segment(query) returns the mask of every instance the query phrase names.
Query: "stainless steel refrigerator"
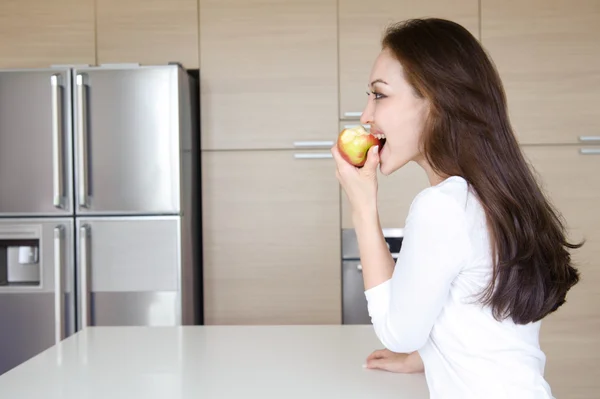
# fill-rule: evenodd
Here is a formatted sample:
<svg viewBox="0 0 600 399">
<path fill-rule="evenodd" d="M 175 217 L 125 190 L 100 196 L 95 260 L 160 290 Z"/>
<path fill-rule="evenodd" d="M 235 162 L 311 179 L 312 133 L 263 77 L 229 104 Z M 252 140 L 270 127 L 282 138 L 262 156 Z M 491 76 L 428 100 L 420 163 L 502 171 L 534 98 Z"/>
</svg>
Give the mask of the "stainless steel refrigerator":
<svg viewBox="0 0 600 399">
<path fill-rule="evenodd" d="M 197 79 L 179 65 L 148 66 L 114 65 L 95 67 L 63 67 L 23 70 L 0 70 L 0 375 L 86 326 L 168 326 L 198 323 L 200 300 L 198 296 L 198 201 L 194 197 L 197 181 L 199 112 Z"/>
</svg>

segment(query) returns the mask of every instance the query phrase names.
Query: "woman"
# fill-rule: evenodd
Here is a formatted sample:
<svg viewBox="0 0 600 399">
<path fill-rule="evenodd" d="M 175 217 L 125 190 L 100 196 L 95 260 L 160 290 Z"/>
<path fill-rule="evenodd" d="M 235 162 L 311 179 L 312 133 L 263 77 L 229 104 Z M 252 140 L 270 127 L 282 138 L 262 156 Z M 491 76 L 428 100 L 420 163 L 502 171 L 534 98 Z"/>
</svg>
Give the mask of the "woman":
<svg viewBox="0 0 600 399">
<path fill-rule="evenodd" d="M 363 168 L 356 168 L 342 159 L 335 145 L 332 150 L 337 166 L 336 174 L 351 204 L 353 221 L 358 239 L 368 309 L 376 334 L 386 349 L 375 352 L 368 357 L 367 367 L 407 373 L 424 371 L 432 398 L 552 398 L 551 390 L 544 378 L 545 356 L 538 341 L 541 319 L 564 304 L 567 291 L 579 280 L 578 272 L 572 265 L 569 250 L 581 246 L 569 243 L 559 216 L 544 196 L 522 154 L 509 122 L 505 95 L 497 72 L 477 40 L 464 28 L 453 22 L 437 19 L 419 19 L 397 24 L 388 29 L 371 72 L 367 104 L 361 118 L 362 124 L 371 124 L 371 133 L 386 135 L 382 148 L 373 147 Z M 431 184 L 414 198 L 405 223 L 403 246 L 395 265 L 382 234 L 377 211 L 377 166 L 384 175 L 389 175 L 411 161 L 421 165 Z"/>
</svg>

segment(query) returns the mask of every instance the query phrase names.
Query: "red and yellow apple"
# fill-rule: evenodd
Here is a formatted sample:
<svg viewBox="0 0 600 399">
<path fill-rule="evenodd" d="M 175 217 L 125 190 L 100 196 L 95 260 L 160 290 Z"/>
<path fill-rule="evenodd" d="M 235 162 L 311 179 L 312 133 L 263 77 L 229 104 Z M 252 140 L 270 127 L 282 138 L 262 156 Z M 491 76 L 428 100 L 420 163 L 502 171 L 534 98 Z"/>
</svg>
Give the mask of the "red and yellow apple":
<svg viewBox="0 0 600 399">
<path fill-rule="evenodd" d="M 380 140 L 365 130 L 362 125 L 350 128 L 346 128 L 341 131 L 338 137 L 337 146 L 342 157 L 349 163 L 357 167 L 363 167 L 366 161 L 368 152 L 371 147 L 376 145 L 380 145 Z"/>
</svg>

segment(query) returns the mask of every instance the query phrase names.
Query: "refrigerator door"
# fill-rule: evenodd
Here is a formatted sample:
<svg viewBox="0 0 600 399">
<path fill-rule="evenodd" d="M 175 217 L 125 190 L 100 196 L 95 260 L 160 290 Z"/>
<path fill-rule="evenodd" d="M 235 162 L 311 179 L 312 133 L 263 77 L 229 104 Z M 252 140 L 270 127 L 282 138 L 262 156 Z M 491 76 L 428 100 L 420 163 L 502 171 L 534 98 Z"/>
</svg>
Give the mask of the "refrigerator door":
<svg viewBox="0 0 600 399">
<path fill-rule="evenodd" d="M 72 212 L 72 191 L 71 110 L 70 101 L 71 86 L 70 69 L 55 69 L 33 70 L 0 70 L 0 188 L 0 216 L 62 215 Z"/>
<path fill-rule="evenodd" d="M 75 332 L 74 249 L 73 219 L 14 219 L 0 220 L 0 274 L 2 278 L 0 284 L 0 319 L 2 324 L 0 330 L 0 375 L 59 342 Z M 39 274 L 27 281 L 22 280 L 16 271 L 20 268 L 34 268 L 38 268 Z M 12 261 L 14 277 L 6 273 Z M 11 256 L 11 252 L 18 255 Z"/>
<path fill-rule="evenodd" d="M 76 191 L 76 213 L 82 215 L 176 214 L 180 212 L 180 105 L 179 97 L 180 87 L 179 68 L 174 65 L 151 67 L 93 67 L 74 70 L 74 87 Z"/>
<path fill-rule="evenodd" d="M 144 217 L 103 217 L 77 218 L 77 229 L 78 274 L 79 290 L 79 313 L 80 328 L 91 326 L 169 326 L 181 324 L 180 289 L 180 219 L 176 216 L 148 216 Z"/>
</svg>

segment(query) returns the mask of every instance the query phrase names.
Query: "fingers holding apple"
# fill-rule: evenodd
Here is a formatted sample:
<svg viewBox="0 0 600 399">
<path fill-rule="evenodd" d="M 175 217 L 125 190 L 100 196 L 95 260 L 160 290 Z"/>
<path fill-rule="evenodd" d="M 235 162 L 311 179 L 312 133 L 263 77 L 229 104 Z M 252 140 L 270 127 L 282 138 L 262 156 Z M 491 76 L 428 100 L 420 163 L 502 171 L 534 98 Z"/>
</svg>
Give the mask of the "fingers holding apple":
<svg viewBox="0 0 600 399">
<path fill-rule="evenodd" d="M 336 143 L 332 148 L 332 152 L 338 167 L 338 171 L 342 170 L 342 173 L 356 173 L 356 170 L 361 170 L 361 175 L 372 176 L 376 175 L 376 169 L 379 162 L 379 152 L 385 143 L 385 138 L 379 138 L 366 131 L 361 124 L 355 127 L 343 129 L 339 134 Z"/>
<path fill-rule="evenodd" d="M 345 129 L 340 132 L 337 141 L 337 147 L 343 159 L 350 164 L 356 167 L 363 167 L 367 160 L 368 151 L 374 146 L 379 146 L 381 149 L 381 140 L 366 131 L 362 125 Z"/>
<path fill-rule="evenodd" d="M 359 211 L 376 206 L 377 184 L 377 166 L 379 162 L 379 155 L 378 150 L 381 144 L 380 140 L 367 132 L 362 126 L 348 128 L 341 131 L 335 144 L 331 150 L 337 166 L 336 175 L 346 194 L 354 211 Z"/>
</svg>

